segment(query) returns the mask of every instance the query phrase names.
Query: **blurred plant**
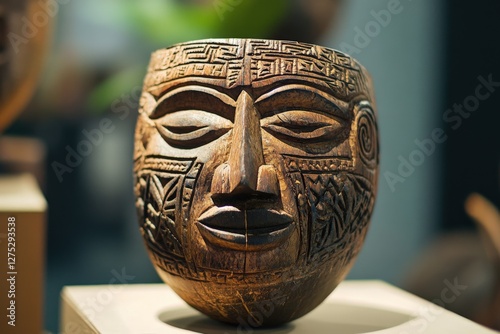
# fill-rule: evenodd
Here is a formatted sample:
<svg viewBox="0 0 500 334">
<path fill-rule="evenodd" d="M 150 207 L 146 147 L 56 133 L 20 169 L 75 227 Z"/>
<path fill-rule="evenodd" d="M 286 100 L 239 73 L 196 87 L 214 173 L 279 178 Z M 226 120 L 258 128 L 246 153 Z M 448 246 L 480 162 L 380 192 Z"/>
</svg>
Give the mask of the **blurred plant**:
<svg viewBox="0 0 500 334">
<path fill-rule="evenodd" d="M 257 0 L 152 0 L 145 1 L 129 0 L 127 1 L 114 1 L 113 12 L 118 18 L 118 24 L 137 37 L 149 47 L 150 51 L 184 41 L 207 38 L 243 37 L 268 38 L 272 35 L 273 29 L 279 25 L 286 16 L 290 3 L 285 0 L 275 0 L 271 1 Z M 109 108 L 111 102 L 123 93 L 138 85 L 143 80 L 147 59 L 142 59 L 135 64 L 117 74 L 111 76 L 94 89 L 89 99 L 89 109 L 95 112 L 101 112 Z"/>
</svg>

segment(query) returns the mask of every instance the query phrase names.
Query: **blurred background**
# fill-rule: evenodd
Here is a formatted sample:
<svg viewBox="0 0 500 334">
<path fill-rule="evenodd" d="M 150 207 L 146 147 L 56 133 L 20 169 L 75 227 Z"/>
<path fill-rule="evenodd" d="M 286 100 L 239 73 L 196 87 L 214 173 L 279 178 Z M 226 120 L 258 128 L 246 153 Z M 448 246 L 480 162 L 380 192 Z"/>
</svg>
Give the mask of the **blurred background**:
<svg viewBox="0 0 500 334">
<path fill-rule="evenodd" d="M 373 76 L 378 104 L 381 156 L 378 197 L 369 235 L 349 279 L 380 279 L 394 284 L 490 327 L 500 326 L 500 220 L 495 206 L 500 206 L 500 62 L 499 29 L 497 25 L 500 3 L 495 1 L 435 0 L 375 0 L 371 1 L 311 0 L 274 1 L 230 0 L 85 0 L 49 1 L 57 14 L 50 24 L 53 37 L 45 42 L 47 49 L 42 73 L 34 96 L 17 119 L 0 135 L 0 172 L 28 170 L 36 175 L 48 202 L 47 259 L 45 290 L 45 329 L 58 333 L 59 293 L 64 285 L 108 284 L 116 271 L 135 277 L 129 283 L 160 283 L 147 256 L 138 231 L 132 189 L 132 161 L 133 135 L 139 94 L 151 51 L 177 42 L 210 37 L 248 37 L 299 40 L 342 50 L 357 58 Z M 86 155 L 69 167 L 66 163 L 67 155 L 98 129 L 103 118 L 111 119 L 111 129 L 87 148 Z M 457 282 L 465 287 L 453 302 L 445 302 L 441 296 L 443 289 Z M 1 11 L 0 31 L 7 31 L 12 18 Z M 33 43 L 3 38 L 2 43 Z M 39 51 L 32 54 L 33 62 L 44 54 Z"/>
</svg>

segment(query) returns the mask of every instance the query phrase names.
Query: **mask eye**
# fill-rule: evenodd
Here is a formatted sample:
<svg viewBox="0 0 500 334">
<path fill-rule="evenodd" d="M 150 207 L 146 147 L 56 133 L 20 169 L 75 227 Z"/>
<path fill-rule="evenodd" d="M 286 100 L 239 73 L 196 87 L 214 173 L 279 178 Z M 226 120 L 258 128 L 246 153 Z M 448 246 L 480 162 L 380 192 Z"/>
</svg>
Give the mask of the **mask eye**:
<svg viewBox="0 0 500 334">
<path fill-rule="evenodd" d="M 261 123 L 262 128 L 270 134 L 284 142 L 292 142 L 305 149 L 317 152 L 319 144 L 327 143 L 329 147 L 345 141 L 349 135 L 352 116 L 347 103 L 325 92 L 314 87 L 301 84 L 291 84 L 276 88 L 260 96 L 256 102 L 257 106 L 263 117 Z"/>
<path fill-rule="evenodd" d="M 160 134 L 168 144 L 174 147 L 183 148 L 193 148 L 205 145 L 217 139 L 229 131 L 232 127 L 232 122 L 222 117 L 215 114 L 199 110 L 183 110 L 164 115 L 164 116 L 154 121 Z"/>
<path fill-rule="evenodd" d="M 159 101 L 149 117 L 154 122 L 159 133 L 166 142 L 173 147 L 180 148 L 189 149 L 205 145 L 217 139 L 229 131 L 233 126 L 235 103 L 230 97 L 214 89 L 195 85 L 191 85 L 175 89 L 164 95 Z"/>
<path fill-rule="evenodd" d="M 263 129 L 279 139 L 285 141 L 289 141 L 307 144 L 308 143 L 317 143 L 337 140 L 341 137 L 348 134 L 348 122 L 342 119 L 324 115 L 317 112 L 298 110 L 290 110 L 263 119 L 261 125 Z"/>
</svg>

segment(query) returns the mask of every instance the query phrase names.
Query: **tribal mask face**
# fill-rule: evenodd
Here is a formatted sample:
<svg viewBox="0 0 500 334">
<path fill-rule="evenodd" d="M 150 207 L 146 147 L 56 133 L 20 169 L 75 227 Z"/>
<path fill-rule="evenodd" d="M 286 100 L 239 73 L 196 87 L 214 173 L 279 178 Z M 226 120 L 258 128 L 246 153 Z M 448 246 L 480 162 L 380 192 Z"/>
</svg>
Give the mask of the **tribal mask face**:
<svg viewBox="0 0 500 334">
<path fill-rule="evenodd" d="M 378 174 L 378 145 L 376 116 L 370 79 L 363 67 L 347 55 L 325 48 L 297 42 L 260 40 L 229 39 L 188 42 L 155 52 L 152 57 L 141 100 L 135 140 L 135 188 L 140 228 L 153 263 L 161 277 L 188 303 L 212 317 L 227 322 L 237 322 L 238 317 L 254 317 L 261 302 L 271 302 L 274 312 L 263 318 L 260 325 L 275 324 L 292 320 L 308 312 L 320 303 L 346 275 L 362 244 L 373 208 Z"/>
</svg>

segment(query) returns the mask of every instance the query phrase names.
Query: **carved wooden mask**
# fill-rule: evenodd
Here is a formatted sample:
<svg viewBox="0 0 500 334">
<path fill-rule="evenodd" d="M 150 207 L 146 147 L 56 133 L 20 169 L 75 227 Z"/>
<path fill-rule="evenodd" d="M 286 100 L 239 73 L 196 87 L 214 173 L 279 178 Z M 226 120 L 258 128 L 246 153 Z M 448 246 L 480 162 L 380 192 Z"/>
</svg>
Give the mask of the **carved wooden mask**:
<svg viewBox="0 0 500 334">
<path fill-rule="evenodd" d="M 152 56 L 141 100 L 135 140 L 135 189 L 140 228 L 152 261 L 163 280 L 191 305 L 215 319 L 233 323 L 251 320 L 254 326 L 279 324 L 300 317 L 318 305 L 346 275 L 363 242 L 374 204 L 378 171 L 378 144 L 375 105 L 370 80 L 366 70 L 350 57 L 340 52 L 309 44 L 286 41 L 243 39 L 190 41 L 155 52 Z"/>
</svg>

